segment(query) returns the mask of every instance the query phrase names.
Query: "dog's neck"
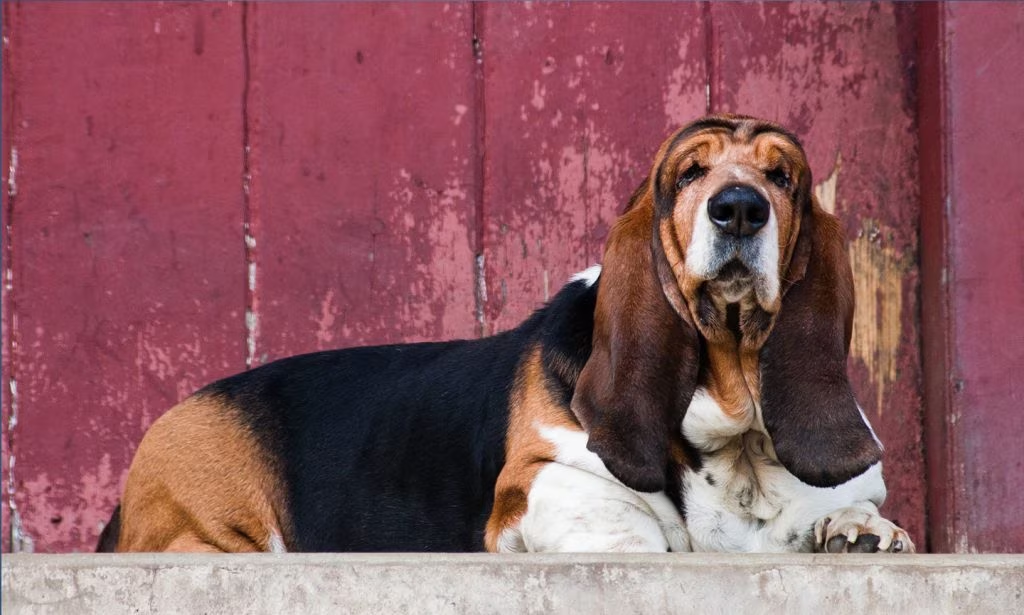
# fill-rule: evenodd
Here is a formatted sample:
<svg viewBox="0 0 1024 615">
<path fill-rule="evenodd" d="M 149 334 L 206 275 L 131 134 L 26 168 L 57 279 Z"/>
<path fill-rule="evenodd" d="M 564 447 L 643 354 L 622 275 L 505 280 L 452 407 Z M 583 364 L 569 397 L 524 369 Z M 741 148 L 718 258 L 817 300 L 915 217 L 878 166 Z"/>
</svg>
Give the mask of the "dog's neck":
<svg viewBox="0 0 1024 615">
<path fill-rule="evenodd" d="M 758 358 L 757 353 L 743 347 L 741 343 L 735 340 L 720 342 L 707 342 L 705 349 L 706 360 L 702 366 L 701 382 L 712 396 L 719 402 L 727 416 L 740 420 L 750 421 L 756 405 L 760 403 L 760 395 L 758 377 Z"/>
<path fill-rule="evenodd" d="M 762 311 L 754 299 L 752 293 L 738 298 L 722 296 L 706 286 L 700 297 L 697 311 L 704 342 L 701 383 L 720 406 L 725 416 L 736 424 L 739 431 L 753 430 L 764 431 L 757 410 L 760 404 L 759 350 L 767 337 L 759 328 L 752 335 L 748 330 L 752 321 L 766 318 L 769 324 L 773 318 Z"/>
</svg>

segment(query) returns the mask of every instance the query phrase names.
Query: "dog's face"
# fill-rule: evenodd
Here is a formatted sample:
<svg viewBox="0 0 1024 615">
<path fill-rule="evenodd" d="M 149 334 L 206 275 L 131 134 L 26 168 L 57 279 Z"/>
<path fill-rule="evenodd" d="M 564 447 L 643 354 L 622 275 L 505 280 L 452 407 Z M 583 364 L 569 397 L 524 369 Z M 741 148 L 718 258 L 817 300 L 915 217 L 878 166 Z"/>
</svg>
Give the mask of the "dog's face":
<svg viewBox="0 0 1024 615">
<path fill-rule="evenodd" d="M 737 374 L 735 390 L 759 400 L 760 414 L 779 461 L 799 479 L 814 486 L 832 487 L 858 475 L 880 459 L 881 450 L 857 405 L 845 371 L 854 308 L 853 283 L 842 224 L 813 200 L 811 173 L 799 141 L 774 124 L 744 116 L 712 116 L 695 121 L 667 139 L 655 157 L 651 172 L 609 234 L 596 304 L 591 355 L 580 374 L 572 402 L 573 411 L 588 432 L 588 449 L 598 454 L 615 477 L 637 491 L 664 489 L 670 448 L 711 354 L 728 358 L 714 374 L 716 381 L 722 373 Z"/>
<path fill-rule="evenodd" d="M 715 328 L 708 311 L 722 314 L 727 304 L 739 304 L 746 313 L 756 307 L 768 315 L 778 313 L 781 301 L 781 282 L 799 232 L 800 209 L 806 196 L 809 173 L 805 154 L 796 139 L 777 126 L 753 118 L 726 116 L 708 118 L 683 128 L 663 143 L 652 173 L 662 246 L 684 300 L 689 305 L 699 328 Z M 714 338 L 715 331 L 701 331 Z"/>
</svg>

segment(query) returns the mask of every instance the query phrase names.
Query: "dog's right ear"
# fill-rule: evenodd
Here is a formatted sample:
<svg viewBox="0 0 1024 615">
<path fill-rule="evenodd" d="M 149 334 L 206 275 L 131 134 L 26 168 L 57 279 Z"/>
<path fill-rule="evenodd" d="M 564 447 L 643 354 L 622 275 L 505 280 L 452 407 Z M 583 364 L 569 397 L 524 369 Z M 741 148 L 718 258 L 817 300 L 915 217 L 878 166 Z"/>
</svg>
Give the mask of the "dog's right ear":
<svg viewBox="0 0 1024 615">
<path fill-rule="evenodd" d="M 632 207 L 619 219 L 610 233 L 604 257 L 595 311 L 592 352 L 580 375 L 572 402 L 572 409 L 589 434 L 588 448 L 600 457 L 611 474 L 632 490 L 645 492 L 661 491 L 665 488 L 671 434 L 680 432 L 683 415 L 691 400 L 698 378 L 700 341 L 695 328 L 671 306 L 662 287 L 656 262 L 653 211 L 649 201 L 646 206 Z"/>
</svg>

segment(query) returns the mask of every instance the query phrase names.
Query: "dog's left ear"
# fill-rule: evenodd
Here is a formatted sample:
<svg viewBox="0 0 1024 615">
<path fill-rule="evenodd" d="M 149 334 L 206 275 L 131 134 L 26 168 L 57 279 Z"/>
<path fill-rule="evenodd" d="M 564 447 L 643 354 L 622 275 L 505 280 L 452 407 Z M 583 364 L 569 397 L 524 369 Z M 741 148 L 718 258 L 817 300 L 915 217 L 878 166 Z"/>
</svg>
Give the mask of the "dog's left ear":
<svg viewBox="0 0 1024 615">
<path fill-rule="evenodd" d="M 881 459 L 881 446 L 856 402 L 847 374 L 846 360 L 851 336 L 854 305 L 853 281 L 843 230 L 835 217 L 824 211 L 811 195 L 808 177 L 800 191 L 801 213 L 798 238 L 792 252 L 783 290 L 785 294 L 773 328 L 760 352 L 761 402 L 764 422 L 780 462 L 801 481 L 816 487 L 831 487 L 841 484 L 862 473 Z"/>
</svg>

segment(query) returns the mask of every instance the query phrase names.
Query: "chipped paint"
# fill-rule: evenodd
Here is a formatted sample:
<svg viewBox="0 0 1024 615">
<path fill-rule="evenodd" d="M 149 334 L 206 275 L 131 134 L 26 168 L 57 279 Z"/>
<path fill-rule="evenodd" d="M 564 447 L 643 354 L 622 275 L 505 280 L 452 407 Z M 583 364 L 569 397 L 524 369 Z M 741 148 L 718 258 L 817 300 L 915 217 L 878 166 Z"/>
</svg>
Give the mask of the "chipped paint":
<svg viewBox="0 0 1024 615">
<path fill-rule="evenodd" d="M 897 363 L 902 335 L 901 318 L 903 306 L 903 280 L 907 267 L 898 252 L 884 242 L 883 237 L 888 235 L 876 220 L 867 219 L 863 223 L 863 232 L 848 245 L 854 277 L 856 308 L 851 346 L 851 355 L 861 360 L 867 368 L 870 380 L 876 391 L 876 412 L 880 417 L 884 412 L 887 391 L 897 377 Z"/>
<path fill-rule="evenodd" d="M 7 429 L 4 435 L 7 439 L 6 480 L 4 486 L 6 493 L 6 502 L 11 518 L 10 533 L 11 547 L 14 552 L 31 552 L 33 548 L 33 541 L 23 531 L 20 515 L 15 500 L 16 483 L 15 476 L 15 469 L 16 459 L 13 449 L 14 443 L 13 434 L 18 422 L 19 400 L 17 382 L 13 376 L 9 376 L 8 382 L 9 392 L 9 412 Z"/>
<path fill-rule="evenodd" d="M 531 100 L 531 104 L 533 108 L 539 111 L 543 110 L 545 105 L 546 88 L 536 79 L 533 84 L 533 95 Z"/>
<path fill-rule="evenodd" d="M 95 536 L 92 532 L 97 532 L 109 518 L 116 499 L 110 496 L 118 492 L 126 474 L 126 470 L 114 469 L 113 455 L 104 453 L 90 465 L 80 469 L 73 482 L 62 472 L 37 472 L 23 484 L 21 498 L 24 516 L 19 529 L 22 549 L 33 549 L 48 550 L 37 540 L 28 534 L 25 520 L 32 519 L 32 528 L 44 535 L 47 542 L 78 543 L 90 551 Z M 73 488 L 75 496 L 70 499 L 60 496 L 61 492 Z"/>
<path fill-rule="evenodd" d="M 898 252 L 883 242 L 883 236 L 892 236 L 881 228 L 880 222 L 865 218 L 861 232 L 847 246 L 854 278 L 856 303 L 851 344 L 851 356 L 863 362 L 868 371 L 870 382 L 875 392 L 875 413 L 880 416 L 884 413 L 886 393 L 897 377 L 897 363 L 902 334 L 901 319 L 903 304 L 903 279 L 907 268 Z M 837 152 L 832 171 L 825 180 L 814 186 L 814 193 L 823 209 L 833 214 L 837 214 L 837 195 L 839 178 L 842 167 L 842 154 Z"/>
<path fill-rule="evenodd" d="M 475 317 L 477 322 L 478 332 L 478 336 L 485 334 L 485 306 L 488 300 L 487 291 L 486 268 L 485 254 L 477 254 L 474 259 L 475 299 Z"/>
<path fill-rule="evenodd" d="M 247 220 L 243 222 L 243 238 L 245 250 L 246 266 L 246 302 L 245 321 L 246 347 L 245 368 L 251 368 L 264 361 L 257 358 L 257 342 L 259 335 L 259 300 L 257 292 L 258 272 L 256 242 L 254 226 L 248 219 L 253 215 L 251 204 L 246 204 L 244 215 Z M 248 181 L 246 181 L 244 189 L 248 198 Z"/>
<path fill-rule="evenodd" d="M 465 336 L 466 310 L 458 307 L 476 305 L 471 285 L 453 285 L 437 274 L 444 271 L 457 271 L 466 267 L 458 255 L 465 245 L 467 234 L 467 212 L 471 206 L 463 174 L 470 161 L 462 156 L 454 159 L 455 168 L 436 184 L 405 168 L 399 168 L 387 196 L 398 204 L 385 215 L 377 214 L 382 224 L 379 233 L 374 233 L 374 240 L 382 239 L 391 253 L 389 260 L 398 252 L 404 254 L 406 279 L 400 279 L 393 270 L 373 270 L 372 289 L 392 299 L 391 313 L 387 314 L 389 324 L 378 328 L 378 323 L 372 323 L 378 332 L 371 332 L 371 322 L 354 326 L 356 338 L 372 344 L 381 329 L 388 328 L 392 332 L 383 341 L 410 341 Z M 432 260 L 424 261 L 417 255 L 428 249 L 434 250 Z M 406 243 L 394 245 L 395 239 L 407 239 Z"/>
<path fill-rule="evenodd" d="M 11 548 L 13 553 L 33 553 L 35 550 L 35 539 L 30 536 L 26 531 L 20 513 L 12 502 L 11 507 Z M 13 456 L 10 461 L 10 466 L 13 470 L 14 460 Z"/>
<path fill-rule="evenodd" d="M 246 309 L 245 313 L 246 339 L 246 348 L 247 352 L 245 361 L 247 369 L 255 366 L 256 340 L 258 331 L 259 317 L 252 309 Z"/>
<path fill-rule="evenodd" d="M 842 166 L 842 154 L 837 152 L 833 169 L 828 178 L 814 187 L 814 193 L 819 203 L 824 210 L 832 214 L 836 214 L 836 205 L 838 181 L 839 176 Z"/>
<path fill-rule="evenodd" d="M 8 180 L 8 197 L 11 198 L 17 196 L 18 191 L 17 180 L 18 162 L 19 160 L 17 147 L 13 146 L 10 149 L 9 159 Z"/>
<path fill-rule="evenodd" d="M 238 113 L 242 88 L 240 7 L 149 4 L 118 12 L 95 12 L 72 6 L 32 5 L 18 11 L 17 54 L 3 59 L 17 68 L 16 92 L 5 90 L 6 102 L 17 96 L 17 118 L 5 114 L 5 128 L 17 128 L 4 145 L 9 165 L 3 188 L 8 198 L 4 221 L 8 224 L 3 267 L 5 356 L 4 371 L 4 547 L 41 552 L 84 550 L 94 546 L 98 523 L 110 514 L 123 472 L 144 429 L 189 388 L 242 369 L 245 357 L 243 314 L 246 279 L 240 218 L 244 177 L 239 180 L 242 126 Z M 71 92 L 94 91 L 77 106 L 46 96 L 45 83 L 60 82 Z M 199 21 L 205 23 L 205 54 L 197 55 L 192 37 L 173 37 Z M 84 29 L 97 34 L 85 51 L 70 41 Z M 14 417 L 9 416 L 12 380 L 16 400 Z M 184 74 L 198 87 L 182 88 Z M 156 20 L 162 24 L 162 36 L 153 33 Z"/>
<path fill-rule="evenodd" d="M 664 109 L 666 132 L 677 129 L 693 119 L 692 101 L 703 92 L 710 108 L 710 87 L 700 65 L 695 65 L 693 58 L 689 57 L 692 43 L 689 33 L 683 32 L 679 38 L 677 53 L 679 63 L 669 74 L 667 83 L 662 97 Z"/>
<path fill-rule="evenodd" d="M 9 384 L 10 404 L 10 414 L 8 418 L 8 423 L 7 428 L 9 433 L 13 431 L 17 425 L 18 419 L 18 396 L 17 383 L 14 377 L 10 377 L 8 384 Z"/>
<path fill-rule="evenodd" d="M 600 259 L 608 232 L 632 191 L 648 171 L 652 154 L 668 130 L 704 112 L 701 90 L 705 82 L 700 6 L 681 5 L 668 12 L 653 4 L 538 4 L 529 9 L 517 4 L 484 4 L 479 11 L 496 60 L 488 69 L 484 104 L 486 141 L 500 145 L 489 147 L 483 160 L 487 214 L 483 240 L 487 261 L 488 301 L 485 310 L 489 333 L 513 327 L 557 290 L 559 281 Z M 572 35 L 551 36 L 551 30 Z M 508 117 L 520 117 L 511 127 Z"/>
<path fill-rule="evenodd" d="M 9 161 L 4 232 L 3 274 L 5 319 L 2 326 L 9 326 L 6 318 L 10 318 L 10 327 L 5 331 L 4 342 L 8 346 L 3 349 L 4 364 L 9 392 L 7 408 L 9 413 L 6 428 L 0 436 L 4 438 L 4 446 L 6 477 L 3 486 L 5 493 L 5 504 L 9 513 L 9 535 L 0 540 L 0 544 L 4 544 L 9 537 L 10 547 L 14 552 L 32 552 L 34 543 L 23 530 L 20 513 L 15 500 L 16 487 L 15 472 L 15 430 L 18 424 L 20 401 L 17 382 L 13 369 L 14 353 L 17 348 L 17 339 L 15 334 L 17 320 L 10 294 L 14 286 L 13 261 L 13 231 L 12 220 L 15 201 L 18 191 L 17 177 L 19 156 L 17 147 L 12 145 L 9 151 Z M 5 49 L 10 42 L 4 37 Z"/>
<path fill-rule="evenodd" d="M 320 314 L 316 321 L 317 330 L 316 335 L 317 342 L 320 349 L 326 349 L 331 347 L 334 341 L 335 337 L 334 327 L 338 311 L 338 307 L 335 303 L 335 289 L 329 289 L 322 300 L 320 306 Z"/>
</svg>

